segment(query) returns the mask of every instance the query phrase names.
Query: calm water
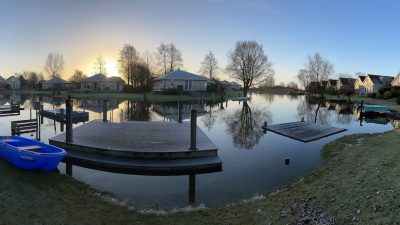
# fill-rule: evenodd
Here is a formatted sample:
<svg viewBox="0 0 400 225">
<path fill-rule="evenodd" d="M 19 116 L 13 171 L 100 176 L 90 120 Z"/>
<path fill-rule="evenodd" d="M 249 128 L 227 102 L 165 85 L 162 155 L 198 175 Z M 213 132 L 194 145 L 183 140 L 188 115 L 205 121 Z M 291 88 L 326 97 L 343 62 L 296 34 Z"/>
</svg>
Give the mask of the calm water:
<svg viewBox="0 0 400 225">
<path fill-rule="evenodd" d="M 199 111 L 198 125 L 219 148 L 219 156 L 223 162 L 223 171 L 206 174 L 199 174 L 195 176 L 195 192 L 196 204 L 202 203 L 208 206 L 213 206 L 225 204 L 248 198 L 260 193 L 266 193 L 274 190 L 293 181 L 298 177 L 314 170 L 322 164 L 321 151 L 323 145 L 341 136 L 356 133 L 363 133 L 384 132 L 392 129 L 398 121 L 384 121 L 377 120 L 364 122 L 361 126 L 351 107 L 347 105 L 321 103 L 316 117 L 317 103 L 302 96 L 296 97 L 284 95 L 258 94 L 253 94 L 251 102 L 246 103 L 231 101 L 221 103 L 215 102 L 183 104 L 184 120 L 188 121 L 190 109 L 194 108 Z M 140 208 L 166 208 L 186 206 L 188 204 L 189 176 L 150 176 L 119 174 L 100 171 L 74 166 L 73 173 L 74 178 L 100 190 L 110 192 Z M 171 104 L 155 104 L 140 102 L 109 100 L 112 109 L 109 113 L 110 120 L 117 122 L 128 120 L 147 120 L 171 122 L 176 122 L 177 114 L 177 103 Z M 309 143 L 304 143 L 269 132 L 263 133 L 261 126 L 264 121 L 273 124 L 298 121 L 303 118 L 307 121 L 347 128 L 346 132 L 338 134 Z M 0 135 L 10 135 L 10 121 L 29 118 L 32 96 L 11 95 L 0 98 L 0 105 L 6 104 L 11 101 L 21 103 L 25 109 L 20 116 L 6 117 L 0 117 Z M 102 100 L 76 100 L 73 109 L 89 111 L 90 119 L 102 119 Z M 44 124 L 41 129 L 41 139 L 46 142 L 55 135 L 60 133 L 59 124 L 45 118 Z M 63 100 L 56 100 L 41 96 L 45 109 L 64 108 Z M 65 173 L 65 164 L 60 164 L 59 169 L 61 173 Z M 284 158 L 290 158 L 290 165 L 284 165 Z M 24 137 L 32 137 L 29 133 Z"/>
</svg>

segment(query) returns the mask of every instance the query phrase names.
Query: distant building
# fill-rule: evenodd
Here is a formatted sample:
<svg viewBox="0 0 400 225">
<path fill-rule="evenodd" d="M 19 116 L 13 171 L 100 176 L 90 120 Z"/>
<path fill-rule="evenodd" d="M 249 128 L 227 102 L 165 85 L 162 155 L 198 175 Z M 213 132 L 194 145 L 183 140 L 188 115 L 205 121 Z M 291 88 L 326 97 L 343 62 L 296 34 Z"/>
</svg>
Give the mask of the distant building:
<svg viewBox="0 0 400 225">
<path fill-rule="evenodd" d="M 7 89 L 8 85 L 8 84 L 5 79 L 1 76 L 0 77 L 0 90 L 5 89 Z"/>
<path fill-rule="evenodd" d="M 223 87 L 226 89 L 236 90 L 240 90 L 241 86 L 241 85 L 235 82 L 232 82 L 224 80 L 224 81 L 219 82 L 223 85 Z"/>
<path fill-rule="evenodd" d="M 119 77 L 114 76 L 112 77 L 108 77 L 102 74 L 96 74 L 96 75 L 89 77 L 85 79 L 81 80 L 80 86 L 81 90 L 100 91 L 121 91 L 123 90 L 124 80 Z"/>
<path fill-rule="evenodd" d="M 327 82 L 326 88 L 332 90 L 337 90 L 337 80 L 329 79 Z"/>
<path fill-rule="evenodd" d="M 366 77 L 366 76 L 361 75 L 357 77 L 354 83 L 354 86 L 355 94 L 360 95 L 365 95 L 366 93 L 366 89 L 364 85 L 364 81 Z"/>
<path fill-rule="evenodd" d="M 154 80 L 153 89 L 155 91 L 160 91 L 170 89 L 180 89 L 184 91 L 192 92 L 207 91 L 207 83 L 209 79 L 202 76 L 191 73 L 179 69 L 175 71 Z"/>
<path fill-rule="evenodd" d="M 365 89 L 366 93 L 364 94 L 373 93 L 377 93 L 377 91 L 381 88 L 386 87 L 390 87 L 392 82 L 394 79 L 395 78 L 390 76 L 376 75 L 368 74 L 364 80 L 363 82 Z"/>
<path fill-rule="evenodd" d="M 6 82 L 7 82 L 9 86 L 9 88 L 14 90 L 16 89 L 20 89 L 21 87 L 21 82 L 19 78 L 14 76 L 10 76 L 7 80 Z"/>
<path fill-rule="evenodd" d="M 353 90 L 354 88 L 354 83 L 356 79 L 352 78 L 339 78 L 337 81 L 337 90 Z"/>
<path fill-rule="evenodd" d="M 48 89 L 71 89 L 72 85 L 72 83 L 63 79 L 62 79 L 58 77 L 54 77 L 50 79 L 42 82 L 41 84 L 43 89 L 47 90 Z"/>
</svg>

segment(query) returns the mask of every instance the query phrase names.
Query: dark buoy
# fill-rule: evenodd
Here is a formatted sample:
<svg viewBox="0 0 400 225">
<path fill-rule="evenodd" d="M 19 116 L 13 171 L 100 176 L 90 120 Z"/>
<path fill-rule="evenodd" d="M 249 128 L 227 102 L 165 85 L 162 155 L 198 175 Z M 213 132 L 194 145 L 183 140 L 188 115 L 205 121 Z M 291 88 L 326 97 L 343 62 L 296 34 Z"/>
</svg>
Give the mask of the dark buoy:
<svg viewBox="0 0 400 225">
<path fill-rule="evenodd" d="M 289 157 L 288 159 L 287 157 L 285 160 L 285 165 L 289 165 L 290 161 Z"/>
</svg>

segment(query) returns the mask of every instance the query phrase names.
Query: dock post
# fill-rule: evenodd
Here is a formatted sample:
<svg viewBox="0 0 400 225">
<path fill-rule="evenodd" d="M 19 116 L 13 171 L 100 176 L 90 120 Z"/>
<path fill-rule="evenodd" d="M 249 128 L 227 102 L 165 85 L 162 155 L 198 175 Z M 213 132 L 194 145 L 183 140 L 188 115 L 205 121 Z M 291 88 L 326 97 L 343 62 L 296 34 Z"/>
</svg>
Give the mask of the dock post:
<svg viewBox="0 0 400 225">
<path fill-rule="evenodd" d="M 66 142 L 68 143 L 72 143 L 73 141 L 73 133 L 72 124 L 73 120 L 72 116 L 73 112 L 73 100 L 72 100 L 70 95 L 68 95 L 68 99 L 66 101 Z"/>
<path fill-rule="evenodd" d="M 72 176 L 73 175 L 72 164 L 70 163 L 66 163 L 66 173 L 68 176 Z"/>
<path fill-rule="evenodd" d="M 193 205 L 195 204 L 196 194 L 195 188 L 196 182 L 196 175 L 194 174 L 190 174 L 189 177 L 189 188 L 188 199 L 189 205 Z"/>
<path fill-rule="evenodd" d="M 182 107 L 178 99 L 178 123 L 182 123 Z"/>
<path fill-rule="evenodd" d="M 190 120 L 190 124 L 191 122 L 190 129 L 190 150 L 196 150 L 196 138 L 197 120 L 197 110 L 193 109 L 192 111 L 191 109 Z"/>
<path fill-rule="evenodd" d="M 43 124 L 43 116 L 41 113 L 40 118 L 40 124 Z M 43 104 L 41 104 L 40 107 L 40 111 L 38 112 L 42 112 L 44 108 Z"/>
<path fill-rule="evenodd" d="M 105 100 L 103 100 L 103 122 L 107 122 L 107 101 Z"/>
<path fill-rule="evenodd" d="M 63 119 L 65 118 L 65 114 L 64 109 L 60 109 L 61 122 L 60 123 L 60 131 L 63 132 L 64 132 L 64 122 L 62 121 L 66 121 Z"/>
</svg>

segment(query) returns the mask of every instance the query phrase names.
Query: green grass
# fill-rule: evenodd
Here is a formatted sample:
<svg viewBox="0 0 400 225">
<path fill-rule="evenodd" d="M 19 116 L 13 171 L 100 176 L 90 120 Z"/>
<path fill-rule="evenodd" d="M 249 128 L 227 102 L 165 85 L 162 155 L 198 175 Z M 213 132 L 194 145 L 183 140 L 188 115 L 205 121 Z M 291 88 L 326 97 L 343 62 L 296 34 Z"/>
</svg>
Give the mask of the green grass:
<svg viewBox="0 0 400 225">
<path fill-rule="evenodd" d="M 222 207 L 196 211 L 173 213 L 162 215 L 151 215 L 143 214 L 126 206 L 109 203 L 99 196 L 96 191 L 84 184 L 64 175 L 56 174 L 43 174 L 38 172 L 22 171 L 0 161 L 0 224 L 167 224 L 294 224 L 298 221 L 315 218 L 321 221 L 334 220 L 338 224 L 396 224 L 400 219 L 400 165 L 399 161 L 400 155 L 400 130 L 395 130 L 383 134 L 346 136 L 329 144 L 324 147 L 323 155 L 325 163 L 321 168 L 290 185 L 266 196 L 264 199 Z"/>
</svg>

